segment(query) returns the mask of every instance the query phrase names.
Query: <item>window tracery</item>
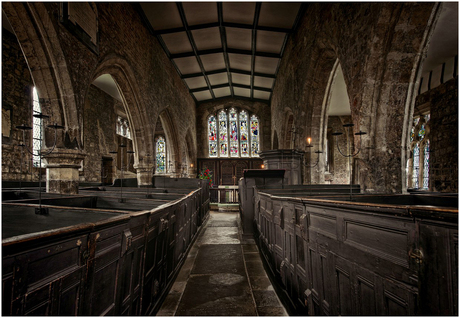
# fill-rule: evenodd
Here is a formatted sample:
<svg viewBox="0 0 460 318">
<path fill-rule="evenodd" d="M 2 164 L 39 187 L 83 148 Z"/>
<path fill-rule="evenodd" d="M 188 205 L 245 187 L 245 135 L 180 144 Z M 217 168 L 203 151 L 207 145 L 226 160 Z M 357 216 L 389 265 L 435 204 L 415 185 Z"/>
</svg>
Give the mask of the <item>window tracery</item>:
<svg viewBox="0 0 460 318">
<path fill-rule="evenodd" d="M 130 139 L 131 139 L 130 129 L 128 120 L 123 118 L 119 116 L 117 120 L 116 132 L 117 134 L 127 138 Z"/>
<path fill-rule="evenodd" d="M 32 117 L 33 121 L 33 146 L 32 144 L 34 154 L 38 154 L 42 147 L 42 138 L 43 134 L 41 122 L 39 118 Z M 33 89 L 33 115 L 41 114 L 41 108 L 37 91 L 35 87 Z M 40 163 L 39 156 L 33 155 L 33 167 L 39 167 Z"/>
<path fill-rule="evenodd" d="M 239 112 L 233 107 L 228 111 L 222 110 L 218 113 L 217 118 L 213 115 L 209 116 L 208 121 L 208 135 L 209 157 L 222 157 L 220 158 L 230 157 L 234 158 L 241 157 L 258 157 L 259 147 L 259 122 L 258 117 L 254 115 L 250 116 L 247 111 L 243 110 Z"/>
<path fill-rule="evenodd" d="M 165 173 L 166 171 L 166 144 L 165 139 L 161 136 L 157 138 L 155 150 L 156 148 L 156 173 Z"/>
<path fill-rule="evenodd" d="M 414 118 L 410 136 L 411 148 L 411 156 L 408 161 L 406 170 L 408 178 L 407 186 L 410 188 L 428 190 L 429 188 L 429 168 L 430 146 L 430 131 L 429 127 L 430 113 L 424 115 L 420 115 Z"/>
</svg>

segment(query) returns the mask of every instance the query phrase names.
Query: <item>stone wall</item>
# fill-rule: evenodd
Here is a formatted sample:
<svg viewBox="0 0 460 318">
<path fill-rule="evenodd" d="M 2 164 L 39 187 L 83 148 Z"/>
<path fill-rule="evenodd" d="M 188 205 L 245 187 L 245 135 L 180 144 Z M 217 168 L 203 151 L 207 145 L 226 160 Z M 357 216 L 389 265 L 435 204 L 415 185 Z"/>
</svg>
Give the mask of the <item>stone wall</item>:
<svg viewBox="0 0 460 318">
<path fill-rule="evenodd" d="M 32 94 L 33 84 L 28 66 L 15 36 L 5 29 L 2 29 L 2 180 L 20 180 L 21 148 L 17 146 L 23 141 L 23 132 L 14 127 L 24 124 L 28 126 L 32 126 Z M 25 181 L 36 180 L 38 175 L 36 169 L 31 168 L 31 156 L 28 152 L 24 150 L 23 163 L 23 173 L 21 179 Z M 27 145 L 31 147 L 32 145 L 28 137 Z M 26 136 L 31 136 L 32 132 L 28 131 Z M 30 176 L 32 171 L 33 177 Z"/>
<path fill-rule="evenodd" d="M 313 140 L 323 140 L 321 129 L 327 120 L 324 101 L 328 90 L 329 80 L 334 64 L 338 60 L 342 68 L 350 102 L 352 121 L 354 123 L 353 134 L 361 130 L 367 133 L 362 139 L 362 150 L 358 157 L 361 172 L 359 176 L 362 189 L 367 192 L 392 193 L 402 193 L 402 139 L 405 119 L 414 96 L 410 89 L 416 82 L 414 68 L 420 67 L 418 62 L 424 47 L 426 33 L 434 21 L 430 18 L 435 4 L 431 3 L 310 3 L 306 8 L 305 14 L 300 20 L 298 30 L 289 38 L 280 66 L 271 101 L 272 131 L 284 132 L 282 119 L 287 107 L 294 113 L 294 125 L 300 134 L 299 139 L 304 141 L 306 136 L 311 136 Z"/>
<path fill-rule="evenodd" d="M 198 149 L 197 158 L 208 158 L 209 156 L 207 128 L 207 119 L 211 114 L 216 115 L 221 109 L 229 109 L 233 107 L 239 111 L 245 109 L 250 117 L 253 113 L 259 118 L 260 134 L 260 151 L 269 150 L 271 149 L 270 109 L 268 104 L 260 102 L 254 102 L 246 100 L 242 100 L 227 98 L 221 100 L 201 103 L 197 108 L 197 116 L 196 120 L 197 124 L 197 141 L 199 145 Z"/>
<path fill-rule="evenodd" d="M 430 171 L 430 191 L 451 192 L 458 192 L 458 76 L 454 79 L 452 79 L 418 96 L 416 102 L 416 107 L 424 105 L 428 103 L 430 110 Z"/>
<path fill-rule="evenodd" d="M 61 3 L 34 2 L 32 3 L 8 3 L 2 6 L 21 44 L 22 51 L 17 49 L 17 57 L 27 56 L 28 64 L 33 65 L 32 76 L 42 98 L 51 100 L 50 113 L 57 122 L 66 126 L 63 135 L 60 139 L 59 146 L 77 150 L 83 155 L 96 156 L 104 153 L 109 145 L 103 145 L 95 154 L 90 142 L 84 142 L 87 134 L 98 134 L 106 128 L 94 131 L 86 130 L 84 109 L 86 104 L 91 105 L 91 85 L 96 78 L 104 74 L 110 74 L 117 84 L 122 94 L 133 137 L 136 167 L 145 155 L 154 153 L 154 127 L 160 113 L 167 111 L 169 118 L 167 130 L 174 133 L 173 141 L 176 161 L 180 162 L 185 148 L 190 153 L 196 153 L 196 112 L 195 103 L 155 36 L 149 32 L 135 6 L 129 3 L 96 3 L 97 15 L 98 46 L 96 51 L 91 50 L 79 37 L 60 21 L 61 11 Z M 3 99 L 11 99 L 15 96 L 27 95 L 22 84 L 7 91 L 3 90 Z M 4 148 L 3 158 L 8 158 L 14 149 Z M 87 171 L 84 175 L 92 180 L 96 177 L 95 171 Z M 100 117 L 100 121 L 108 120 L 102 126 L 108 125 L 111 118 L 105 114 Z M 13 162 L 3 159 L 4 167 L 11 167 Z M 12 126 L 20 124 L 24 121 L 13 119 Z M 111 144 L 112 131 L 105 142 Z M 40 28 L 33 27 L 38 20 Z M 24 103 L 24 109 L 30 109 L 29 105 Z M 12 177 L 3 174 L 4 179 Z M 5 84 L 5 71 L 3 80 Z"/>
</svg>

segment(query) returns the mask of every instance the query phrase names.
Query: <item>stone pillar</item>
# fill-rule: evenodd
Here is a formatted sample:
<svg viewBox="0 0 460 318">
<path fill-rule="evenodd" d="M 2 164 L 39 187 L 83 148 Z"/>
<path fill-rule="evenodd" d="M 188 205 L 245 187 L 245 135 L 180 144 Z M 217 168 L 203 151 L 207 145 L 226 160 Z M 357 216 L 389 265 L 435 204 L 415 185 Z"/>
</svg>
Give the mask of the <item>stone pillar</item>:
<svg viewBox="0 0 460 318">
<path fill-rule="evenodd" d="M 81 161 L 85 158 L 85 154 L 79 150 L 60 148 L 56 148 L 51 154 L 45 157 L 46 163 L 46 191 L 51 193 L 70 194 L 78 194 L 79 178 L 79 170 L 81 167 Z"/>
<path fill-rule="evenodd" d="M 138 187 L 147 186 L 153 185 L 152 184 L 152 180 L 153 172 L 152 172 L 154 165 L 151 163 L 146 164 L 141 162 L 141 163 L 133 165 L 136 170 L 137 174 Z"/>
<path fill-rule="evenodd" d="M 259 154 L 260 158 L 264 160 L 265 169 L 283 169 L 286 171 L 284 177 L 284 185 L 291 185 L 302 184 L 302 159 L 304 152 L 296 150 L 288 149 L 279 149 L 273 150 L 263 151 Z"/>
</svg>

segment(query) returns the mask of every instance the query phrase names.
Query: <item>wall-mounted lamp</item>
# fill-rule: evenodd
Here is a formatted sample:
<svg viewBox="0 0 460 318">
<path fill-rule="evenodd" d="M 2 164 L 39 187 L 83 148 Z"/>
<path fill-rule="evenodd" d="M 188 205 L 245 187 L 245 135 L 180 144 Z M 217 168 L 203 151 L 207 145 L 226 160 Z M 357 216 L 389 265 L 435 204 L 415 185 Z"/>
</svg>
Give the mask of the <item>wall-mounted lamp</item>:
<svg viewBox="0 0 460 318">
<path fill-rule="evenodd" d="M 318 150 L 314 152 L 317 154 L 317 159 L 315 164 L 313 165 L 307 165 L 306 162 L 306 158 L 305 158 L 303 163 L 305 167 L 312 168 L 318 165 L 319 161 L 319 154 L 320 154 L 323 152 Z M 311 151 L 311 147 L 312 149 L 313 145 L 311 145 L 311 141 L 312 141 L 311 137 L 307 137 L 306 140 L 307 144 L 306 146 L 308 150 L 309 156 L 310 158 Z"/>
<path fill-rule="evenodd" d="M 362 148 L 358 148 L 357 152 L 353 153 L 351 150 L 351 142 L 349 138 L 348 137 L 350 128 L 354 126 L 353 122 L 352 123 L 344 124 L 343 127 L 345 127 L 347 136 L 348 143 L 347 148 L 348 149 L 347 154 L 342 153 L 342 152 L 337 141 L 337 136 L 344 134 L 341 132 L 335 132 L 331 134 L 336 137 L 336 140 L 337 148 L 339 152 L 343 157 L 347 157 L 349 162 L 349 167 L 350 189 L 350 202 L 352 199 L 352 175 L 351 158 L 357 156 Z M 361 145 L 361 136 L 366 134 L 366 132 L 362 132 L 361 130 L 358 132 L 354 134 L 360 137 L 360 147 Z"/>
</svg>

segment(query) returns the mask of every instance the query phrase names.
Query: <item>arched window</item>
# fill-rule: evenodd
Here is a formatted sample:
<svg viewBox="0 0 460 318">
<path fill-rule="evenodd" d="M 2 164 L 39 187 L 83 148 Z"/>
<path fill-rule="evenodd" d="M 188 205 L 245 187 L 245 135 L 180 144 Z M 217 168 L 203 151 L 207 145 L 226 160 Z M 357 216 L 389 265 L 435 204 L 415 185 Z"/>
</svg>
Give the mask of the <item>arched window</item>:
<svg viewBox="0 0 460 318">
<path fill-rule="evenodd" d="M 121 117 L 118 117 L 116 131 L 117 134 L 125 137 L 129 139 L 131 139 L 129 124 L 128 120 Z"/>
<path fill-rule="evenodd" d="M 166 171 L 166 148 L 165 139 L 161 136 L 157 139 L 156 144 L 156 173 L 165 173 Z"/>
<path fill-rule="evenodd" d="M 41 148 L 42 148 L 42 139 L 43 133 L 42 129 L 41 120 L 38 118 L 33 117 L 33 152 L 34 154 L 38 154 L 39 153 Z M 41 114 L 41 107 L 39 103 L 39 99 L 37 91 L 35 87 L 33 89 L 33 115 L 40 114 Z M 33 157 L 33 166 L 35 167 L 39 167 L 40 162 L 39 157 L 34 155 Z"/>
<path fill-rule="evenodd" d="M 217 128 L 216 119 L 214 116 L 210 116 L 208 120 L 208 130 L 209 150 L 209 157 L 216 157 L 218 156 L 217 151 Z"/>
<path fill-rule="evenodd" d="M 259 121 L 256 115 L 249 116 L 248 112 L 243 110 L 238 113 L 236 109 L 232 108 L 227 112 L 223 110 L 219 112 L 217 118 L 212 114 L 208 119 L 208 135 L 209 157 L 258 157 L 259 147 L 260 142 L 259 135 Z"/>
<path fill-rule="evenodd" d="M 430 150 L 429 129 L 430 114 L 424 114 L 426 115 L 414 117 L 413 126 L 411 130 L 410 140 L 411 144 L 411 157 L 408 162 L 406 170 L 408 178 L 407 183 L 408 188 L 428 190 L 429 188 L 429 154 Z"/>
</svg>

